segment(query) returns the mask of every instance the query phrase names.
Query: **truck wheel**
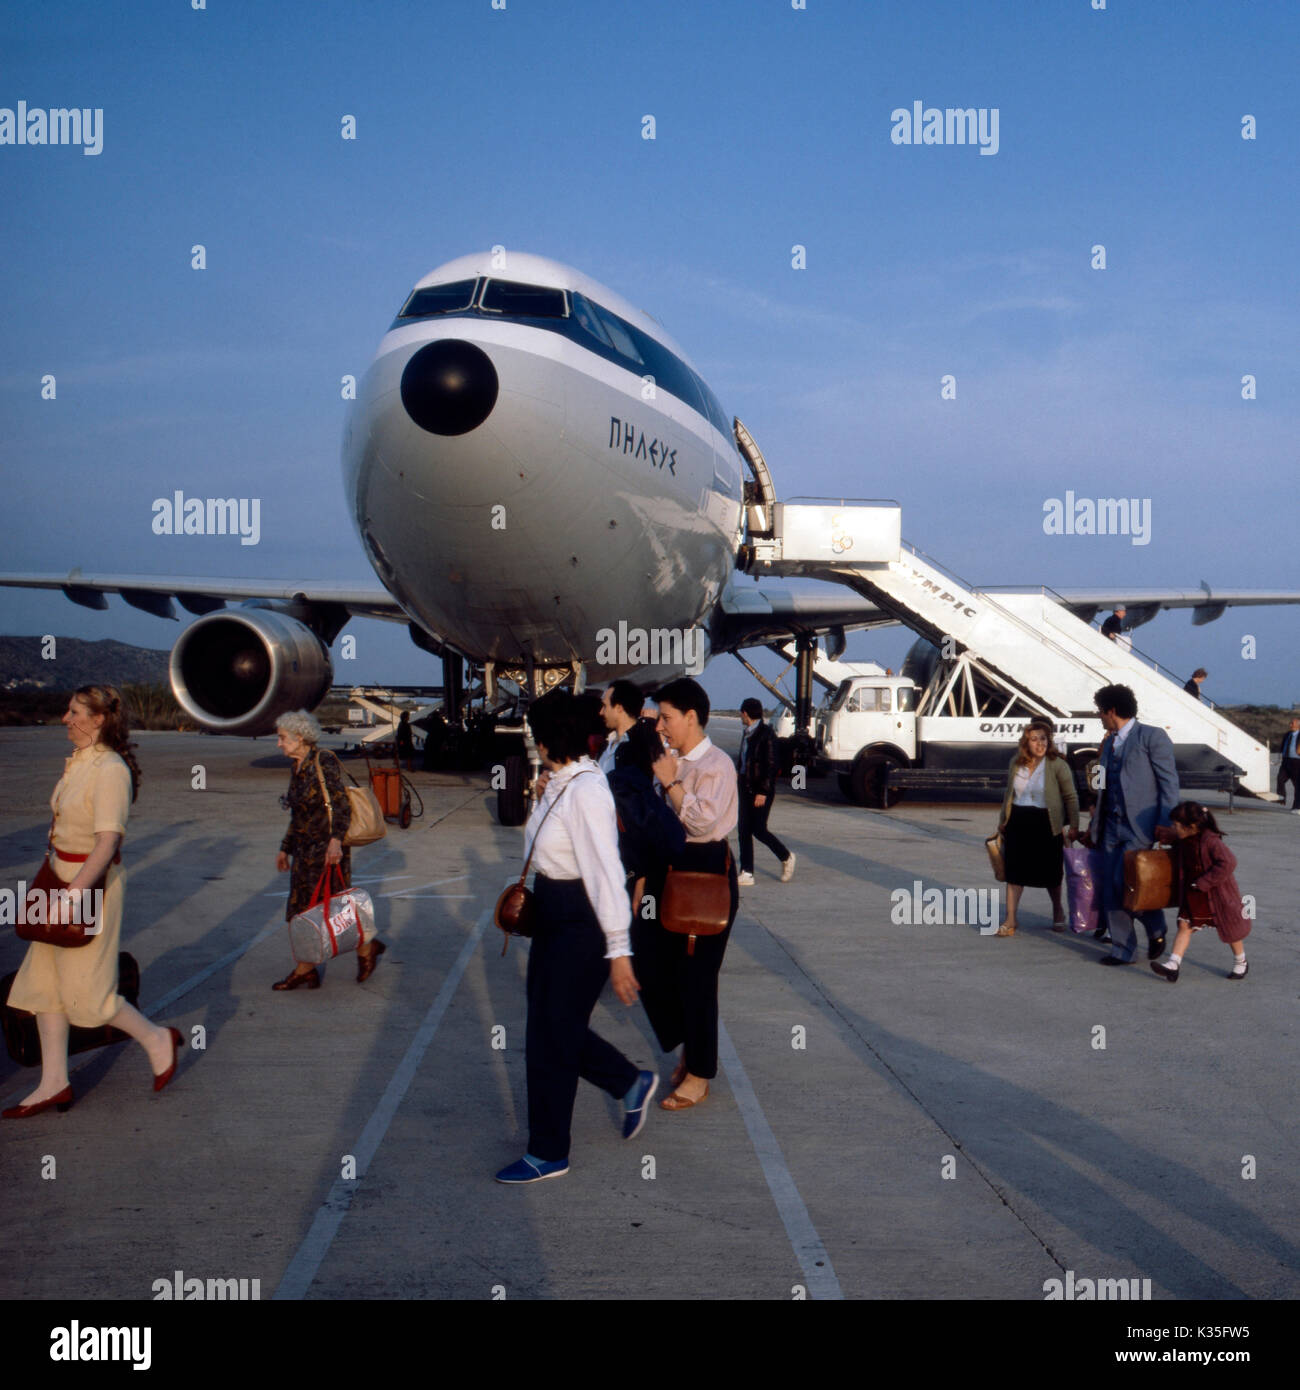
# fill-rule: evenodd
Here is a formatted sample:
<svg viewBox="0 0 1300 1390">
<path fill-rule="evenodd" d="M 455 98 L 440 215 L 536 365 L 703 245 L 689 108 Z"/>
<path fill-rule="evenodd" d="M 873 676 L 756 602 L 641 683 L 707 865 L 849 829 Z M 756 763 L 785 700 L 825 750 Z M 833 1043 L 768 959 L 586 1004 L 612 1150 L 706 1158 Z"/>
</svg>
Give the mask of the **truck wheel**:
<svg viewBox="0 0 1300 1390">
<path fill-rule="evenodd" d="M 890 769 L 903 765 L 899 759 L 887 753 L 860 754 L 849 775 L 851 783 L 850 796 L 857 804 L 877 808 L 884 808 L 896 804 L 903 796 L 903 789 L 888 789 L 887 779 Z"/>
<path fill-rule="evenodd" d="M 504 784 L 498 791 L 497 811 L 499 823 L 504 826 L 518 826 L 523 824 L 526 818 L 526 758 L 521 754 L 511 754 L 504 759 Z"/>
</svg>

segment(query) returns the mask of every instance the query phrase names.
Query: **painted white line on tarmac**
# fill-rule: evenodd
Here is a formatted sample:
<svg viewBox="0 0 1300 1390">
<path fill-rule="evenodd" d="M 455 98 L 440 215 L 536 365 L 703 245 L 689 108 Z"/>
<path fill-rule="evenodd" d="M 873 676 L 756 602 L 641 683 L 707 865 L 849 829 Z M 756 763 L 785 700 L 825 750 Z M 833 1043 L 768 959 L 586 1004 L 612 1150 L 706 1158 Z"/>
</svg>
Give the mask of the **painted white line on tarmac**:
<svg viewBox="0 0 1300 1390">
<path fill-rule="evenodd" d="M 379 1102 L 350 1151 L 356 1159 L 356 1177 L 350 1180 L 336 1179 L 272 1297 L 276 1300 L 304 1299 L 351 1204 L 354 1195 L 409 1088 L 466 969 L 493 915 L 490 911 L 482 914 L 466 941 Z"/>
<path fill-rule="evenodd" d="M 718 1020 L 718 1054 L 774 1201 L 803 1274 L 809 1299 L 842 1300 L 844 1296 L 825 1247 L 808 1213 L 724 1024 Z"/>
<path fill-rule="evenodd" d="M 425 889 L 461 881 L 470 878 L 469 872 L 452 877 L 442 878 L 417 885 L 395 889 L 391 892 L 381 893 L 377 896 L 386 898 L 417 893 Z"/>
</svg>

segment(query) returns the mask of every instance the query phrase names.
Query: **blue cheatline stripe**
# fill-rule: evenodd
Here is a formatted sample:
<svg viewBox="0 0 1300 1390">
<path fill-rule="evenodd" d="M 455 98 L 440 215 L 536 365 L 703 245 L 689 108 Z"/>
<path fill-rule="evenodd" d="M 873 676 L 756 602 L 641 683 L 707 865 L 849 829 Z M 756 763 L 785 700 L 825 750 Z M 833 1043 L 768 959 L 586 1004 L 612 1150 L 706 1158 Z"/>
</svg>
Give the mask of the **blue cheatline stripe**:
<svg viewBox="0 0 1300 1390">
<path fill-rule="evenodd" d="M 587 332 L 575 317 L 534 317 L 518 314 L 483 313 L 475 308 L 396 319 L 390 326 L 390 331 L 418 323 L 464 319 L 510 323 L 552 333 L 567 339 L 584 350 L 634 374 L 639 380 L 644 372 L 654 375 L 656 387 L 666 391 L 719 431 L 734 446 L 730 424 L 715 395 L 701 377 L 666 346 L 644 331 L 601 306 L 600 313 L 616 321 L 633 341 L 643 360 L 637 363 Z"/>
<path fill-rule="evenodd" d="M 412 1081 L 488 924 L 492 921 L 491 909 L 481 915 L 465 943 L 378 1104 L 351 1150 L 356 1162 L 356 1179 L 336 1179 L 272 1297 L 277 1300 L 304 1299 L 350 1206 L 358 1185 L 375 1155 Z"/>
<path fill-rule="evenodd" d="M 842 1300 L 844 1296 L 825 1247 L 809 1215 L 726 1029 L 720 1019 L 718 1026 L 718 1054 L 788 1237 L 803 1274 L 809 1299 Z"/>
</svg>

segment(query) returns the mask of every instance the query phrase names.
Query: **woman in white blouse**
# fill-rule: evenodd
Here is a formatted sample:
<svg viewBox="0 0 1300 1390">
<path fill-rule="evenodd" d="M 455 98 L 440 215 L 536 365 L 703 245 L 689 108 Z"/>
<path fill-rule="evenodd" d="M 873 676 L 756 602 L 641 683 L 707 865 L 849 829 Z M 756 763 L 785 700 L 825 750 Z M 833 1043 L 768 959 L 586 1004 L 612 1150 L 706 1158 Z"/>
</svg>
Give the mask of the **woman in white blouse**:
<svg viewBox="0 0 1300 1390">
<path fill-rule="evenodd" d="M 995 935 L 1013 937 L 1017 929 L 1017 911 L 1024 887 L 1046 888 L 1053 904 L 1053 931 L 1064 931 L 1065 919 L 1061 898 L 1063 867 L 1063 833 L 1067 820 L 1070 841 L 1077 837 L 1079 821 L 1077 793 L 1069 763 L 1052 744 L 1053 726 L 1044 719 L 1034 719 L 1026 726 L 1008 771 L 1008 780 L 998 827 L 1004 837 L 1007 897 L 1006 919 Z"/>
<path fill-rule="evenodd" d="M 555 691 L 532 704 L 527 717 L 548 776 L 544 794 L 526 824 L 524 851 L 535 869 L 534 924 L 527 970 L 526 1070 L 529 1132 L 528 1150 L 522 1158 L 496 1174 L 497 1182 L 522 1185 L 567 1173 L 571 1122 L 579 1077 L 588 1081 L 624 1102 L 623 1137 L 628 1140 L 641 1130 L 658 1079 L 654 1072 L 641 1070 L 589 1027 L 590 1016 L 607 980 L 624 1005 L 636 1003 L 639 987 L 631 965 L 630 908 L 618 846 L 616 813 L 606 777 L 588 755 L 586 722 L 568 691 Z"/>
</svg>

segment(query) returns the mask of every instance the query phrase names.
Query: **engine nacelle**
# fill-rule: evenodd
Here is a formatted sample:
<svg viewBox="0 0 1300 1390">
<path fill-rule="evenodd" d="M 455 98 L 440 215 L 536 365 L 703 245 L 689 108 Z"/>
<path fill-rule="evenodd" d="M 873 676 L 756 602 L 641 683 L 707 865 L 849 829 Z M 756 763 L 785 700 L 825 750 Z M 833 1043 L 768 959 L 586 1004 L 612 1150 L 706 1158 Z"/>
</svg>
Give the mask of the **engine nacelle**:
<svg viewBox="0 0 1300 1390">
<path fill-rule="evenodd" d="M 279 714 L 300 708 L 312 710 L 332 685 L 332 665 L 328 648 L 307 625 L 283 613 L 271 609 L 243 608 L 217 611 L 193 623 L 175 644 L 170 661 L 170 682 L 178 703 L 203 729 L 216 734 L 252 736 L 271 731 Z"/>
</svg>

